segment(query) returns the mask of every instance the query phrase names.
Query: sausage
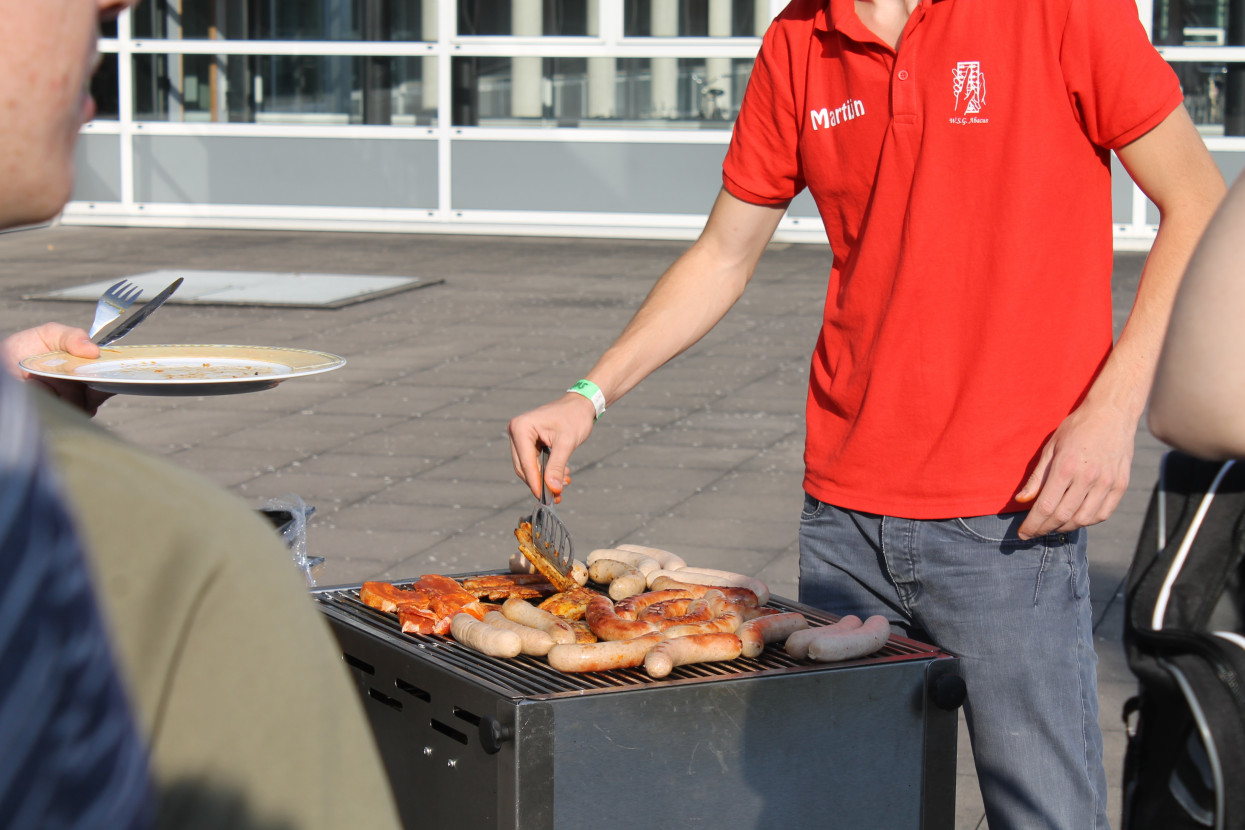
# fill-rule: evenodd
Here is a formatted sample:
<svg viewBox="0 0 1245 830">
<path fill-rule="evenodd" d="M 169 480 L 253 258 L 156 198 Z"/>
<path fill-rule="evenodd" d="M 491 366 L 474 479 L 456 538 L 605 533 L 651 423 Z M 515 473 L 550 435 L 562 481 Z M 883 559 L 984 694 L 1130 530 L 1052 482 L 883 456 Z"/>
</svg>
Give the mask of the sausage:
<svg viewBox="0 0 1245 830">
<path fill-rule="evenodd" d="M 658 627 L 653 623 L 648 621 L 628 620 L 621 618 L 615 613 L 614 606 L 608 597 L 596 595 L 589 602 L 584 618 L 592 632 L 601 640 L 612 641 L 631 639 L 658 631 Z"/>
<path fill-rule="evenodd" d="M 654 633 L 633 639 L 587 644 L 557 644 L 548 653 L 548 662 L 552 668 L 565 672 L 590 672 L 637 667 L 643 664 L 647 651 L 662 641 L 662 635 Z"/>
<path fill-rule="evenodd" d="M 705 633 L 663 640 L 651 649 L 644 658 L 644 666 L 650 677 L 659 678 L 667 676 L 675 666 L 684 665 L 691 663 L 732 660 L 740 656 L 743 647 L 738 636 L 730 633 Z"/>
<path fill-rule="evenodd" d="M 637 569 L 646 576 L 650 571 L 660 569 L 661 565 L 658 561 L 646 555 L 632 551 L 615 548 L 596 549 L 587 556 L 586 561 L 589 567 L 599 559 L 611 559 L 629 564 Z"/>
<path fill-rule="evenodd" d="M 645 555 L 658 561 L 662 569 L 671 570 L 676 570 L 686 567 L 686 562 L 680 557 L 668 551 L 656 548 L 631 544 L 617 545 L 618 550 L 629 551 Z"/>
<path fill-rule="evenodd" d="M 563 620 L 548 612 L 534 606 L 522 599 L 512 598 L 503 602 L 501 614 L 514 622 L 544 631 L 552 637 L 555 643 L 575 643 L 575 634 L 568 624 Z"/>
<path fill-rule="evenodd" d="M 718 577 L 728 581 L 729 586 L 749 589 L 756 594 L 760 605 L 765 605 L 769 602 L 771 595 L 767 584 L 758 578 L 743 574 L 724 570 L 692 567 L 685 567 L 677 572 L 685 578 L 690 574 L 701 574 Z"/>
<path fill-rule="evenodd" d="M 545 656 L 555 643 L 552 636 L 546 631 L 530 627 L 513 621 L 498 611 L 491 611 L 485 614 L 484 622 L 497 628 L 512 631 L 520 637 L 522 647 L 521 653 L 533 656 Z"/>
<path fill-rule="evenodd" d="M 518 633 L 497 628 L 478 620 L 463 611 L 454 615 L 451 621 L 450 632 L 456 641 L 488 656 L 509 658 L 516 657 L 522 652 L 522 642 Z"/>
<path fill-rule="evenodd" d="M 596 583 L 609 586 L 609 594 L 612 599 L 619 600 L 645 592 L 647 582 L 642 572 L 634 566 L 617 560 L 601 558 L 594 561 L 588 568 L 589 578 Z"/>
<path fill-rule="evenodd" d="M 770 599 L 769 587 L 761 580 L 739 573 L 713 569 L 685 567 L 676 571 L 666 570 L 651 572 L 648 576 L 650 588 L 655 580 L 664 576 L 683 582 L 704 584 L 719 587 L 747 588 L 757 596 L 759 605 L 766 605 Z"/>
<path fill-rule="evenodd" d="M 691 600 L 683 614 L 676 614 L 672 612 L 672 616 L 659 618 L 642 615 L 641 619 L 653 622 L 663 631 L 680 626 L 696 624 L 712 620 L 714 615 L 708 605 L 701 600 Z"/>
<path fill-rule="evenodd" d="M 732 602 L 741 603 L 750 607 L 756 607 L 760 605 L 757 595 L 751 589 L 689 581 L 685 582 L 673 577 L 663 575 L 652 581 L 650 587 L 654 590 L 665 590 L 674 589 L 685 590 L 697 597 L 702 597 L 709 591 L 715 589 L 721 591 L 726 598 Z M 721 581 L 717 577 L 702 576 L 703 579 Z"/>
<path fill-rule="evenodd" d="M 737 608 L 731 607 L 723 613 L 703 622 L 696 622 L 664 628 L 664 633 L 667 638 L 678 638 L 709 633 L 734 633 L 743 623 L 742 612 Z"/>
<path fill-rule="evenodd" d="M 832 629 L 845 631 L 860 627 L 862 621 L 856 615 L 848 615 L 827 626 L 802 629 L 789 635 L 784 645 L 784 649 L 791 657 L 802 660 L 808 658 L 808 650 L 811 639 L 817 631 Z"/>
<path fill-rule="evenodd" d="M 666 591 L 651 591 L 630 596 L 616 603 L 615 610 L 618 615 L 624 619 L 637 619 L 652 606 L 672 600 L 692 599 L 691 593 L 681 590 L 668 590 Z"/>
<path fill-rule="evenodd" d="M 673 598 L 654 603 L 639 614 L 636 618 L 657 621 L 665 619 L 672 619 L 687 614 L 690 607 L 695 600 L 691 598 Z"/>
<path fill-rule="evenodd" d="M 883 615 L 874 615 L 865 620 L 861 626 L 847 630 L 824 627 L 818 629 L 808 645 L 808 658 L 817 662 L 828 662 L 850 660 L 872 654 L 884 647 L 889 639 L 891 632 L 889 621 Z"/>
<path fill-rule="evenodd" d="M 743 657 L 753 658 L 761 654 L 766 644 L 785 641 L 796 631 L 807 628 L 808 624 L 804 616 L 796 612 L 788 612 L 756 617 L 743 623 L 736 632 L 743 645 Z"/>
</svg>

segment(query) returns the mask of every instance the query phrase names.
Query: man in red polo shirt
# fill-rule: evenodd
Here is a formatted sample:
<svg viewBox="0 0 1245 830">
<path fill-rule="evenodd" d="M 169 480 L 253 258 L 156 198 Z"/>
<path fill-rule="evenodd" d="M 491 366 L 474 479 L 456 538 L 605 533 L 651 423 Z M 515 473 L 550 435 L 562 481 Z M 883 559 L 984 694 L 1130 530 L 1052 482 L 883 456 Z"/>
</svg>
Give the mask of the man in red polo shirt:
<svg viewBox="0 0 1245 830">
<path fill-rule="evenodd" d="M 1084 528 L 1108 518 L 1126 488 L 1135 436 L 1176 285 L 1193 246 L 1224 191 L 1223 181 L 1185 110 L 1175 76 L 1148 42 L 1132 0 L 1032 0 L 1026 4 L 963 0 L 795 0 L 770 27 L 753 71 L 724 166 L 724 187 L 698 240 L 663 276 L 617 341 L 568 394 L 510 422 L 515 469 L 535 492 L 539 491 L 538 445 L 549 446 L 548 484 L 559 492 L 567 461 L 605 407 L 706 333 L 738 299 L 791 198 L 807 187 L 817 203 L 833 254 L 820 337 L 813 356 L 807 410 L 805 506 L 801 524 L 801 600 L 839 614 L 885 614 L 899 631 L 919 633 L 959 656 L 969 692 L 966 712 L 990 827 L 1107 828 Z M 1112 346 L 1110 155 L 1112 151 L 1160 212 L 1160 223 L 1130 318 Z"/>
</svg>

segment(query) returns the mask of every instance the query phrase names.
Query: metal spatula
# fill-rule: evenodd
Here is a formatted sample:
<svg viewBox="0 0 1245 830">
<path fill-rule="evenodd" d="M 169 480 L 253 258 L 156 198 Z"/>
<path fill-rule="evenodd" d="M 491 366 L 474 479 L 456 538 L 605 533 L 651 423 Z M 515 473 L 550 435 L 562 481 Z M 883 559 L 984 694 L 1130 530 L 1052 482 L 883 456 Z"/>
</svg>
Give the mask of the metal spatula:
<svg viewBox="0 0 1245 830">
<path fill-rule="evenodd" d="M 548 448 L 541 448 L 540 460 L 541 493 L 540 503 L 529 517 L 521 517 L 515 533 L 520 543 L 520 552 L 561 592 L 578 586 L 569 575 L 574 561 L 573 544 L 569 530 L 556 514 L 553 508 L 553 498 L 545 481 L 545 470 L 549 455 Z"/>
</svg>

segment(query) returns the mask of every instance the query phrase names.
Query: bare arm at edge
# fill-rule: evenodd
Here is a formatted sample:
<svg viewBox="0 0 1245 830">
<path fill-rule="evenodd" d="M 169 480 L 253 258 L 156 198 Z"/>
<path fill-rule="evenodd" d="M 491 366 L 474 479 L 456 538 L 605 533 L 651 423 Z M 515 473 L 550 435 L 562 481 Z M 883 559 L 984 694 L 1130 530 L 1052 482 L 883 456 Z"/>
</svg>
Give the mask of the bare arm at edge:
<svg viewBox="0 0 1245 830">
<path fill-rule="evenodd" d="M 1241 245 L 1245 232 L 1245 175 L 1236 180 L 1196 249 L 1177 295 L 1150 400 L 1148 423 L 1154 435 L 1169 444 L 1205 459 L 1245 458 L 1245 265 L 1242 261 Z"/>
<path fill-rule="evenodd" d="M 623 332 L 584 377 L 598 384 L 610 406 L 656 369 L 694 344 L 717 324 L 742 294 L 786 207 L 757 206 L 743 201 L 721 190 L 700 236 L 662 275 Z M 566 393 L 552 402 L 511 419 L 509 426 L 512 459 L 516 473 L 536 495 L 540 493 L 539 446 L 551 449 L 545 477 L 551 491 L 560 494 L 570 454 L 589 437 L 596 413 L 590 401 L 575 393 Z"/>
<path fill-rule="evenodd" d="M 1128 485 L 1136 429 L 1145 405 L 1177 287 L 1194 248 L 1225 191 L 1223 179 L 1183 105 L 1147 133 L 1117 151 L 1117 156 L 1135 182 L 1160 211 L 1160 221 L 1129 318 L 1111 354 L 1079 407 L 1061 423 L 1041 451 L 1035 471 L 1016 498 L 1033 504 L 1018 533 L 1025 539 L 1057 531 L 1068 531 L 1105 521 L 1115 509 Z"/>
</svg>

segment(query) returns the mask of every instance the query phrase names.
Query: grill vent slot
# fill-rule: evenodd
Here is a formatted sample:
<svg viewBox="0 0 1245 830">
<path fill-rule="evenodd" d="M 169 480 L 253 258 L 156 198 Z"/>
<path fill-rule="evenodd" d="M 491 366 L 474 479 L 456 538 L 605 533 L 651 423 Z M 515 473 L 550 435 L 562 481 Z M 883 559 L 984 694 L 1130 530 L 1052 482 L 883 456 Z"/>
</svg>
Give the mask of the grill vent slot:
<svg viewBox="0 0 1245 830">
<path fill-rule="evenodd" d="M 348 653 L 343 655 L 345 662 L 352 667 L 361 671 L 369 675 L 375 675 L 375 668 L 370 664 Z"/>
<path fill-rule="evenodd" d="M 403 708 L 402 702 L 386 695 L 374 688 L 369 687 L 368 692 L 369 696 L 387 706 L 400 712 Z"/>
<path fill-rule="evenodd" d="M 458 707 L 454 707 L 454 715 L 458 718 L 474 726 L 478 727 L 482 723 L 482 718 L 473 713 Z"/>
<path fill-rule="evenodd" d="M 401 691 L 424 702 L 431 702 L 431 694 L 423 689 L 400 678 L 395 678 L 395 686 Z"/>
<path fill-rule="evenodd" d="M 430 726 L 435 730 L 464 745 L 468 745 L 468 739 L 467 735 L 440 721 L 435 719 L 430 719 Z"/>
</svg>

